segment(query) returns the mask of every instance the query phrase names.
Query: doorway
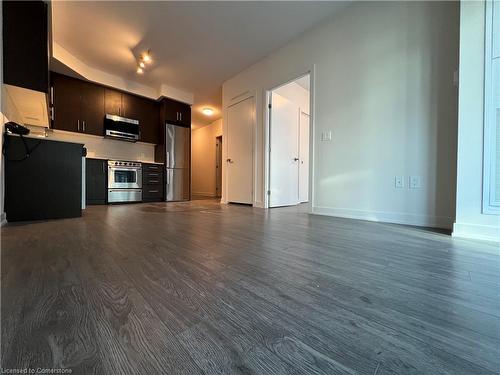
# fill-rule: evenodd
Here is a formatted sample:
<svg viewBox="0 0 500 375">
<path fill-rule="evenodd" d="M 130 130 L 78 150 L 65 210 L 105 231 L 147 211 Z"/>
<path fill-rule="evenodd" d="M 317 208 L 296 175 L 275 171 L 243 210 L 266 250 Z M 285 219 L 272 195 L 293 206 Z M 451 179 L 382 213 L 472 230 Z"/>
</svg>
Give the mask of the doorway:
<svg viewBox="0 0 500 375">
<path fill-rule="evenodd" d="M 310 74 L 304 76 L 271 90 L 270 95 L 269 118 L 269 181 L 268 197 L 269 207 L 276 207 L 297 205 L 309 201 L 309 163 L 310 105 Z"/>
<path fill-rule="evenodd" d="M 216 197 L 220 198 L 222 194 L 222 136 L 217 136 L 216 139 L 216 193 Z"/>
</svg>

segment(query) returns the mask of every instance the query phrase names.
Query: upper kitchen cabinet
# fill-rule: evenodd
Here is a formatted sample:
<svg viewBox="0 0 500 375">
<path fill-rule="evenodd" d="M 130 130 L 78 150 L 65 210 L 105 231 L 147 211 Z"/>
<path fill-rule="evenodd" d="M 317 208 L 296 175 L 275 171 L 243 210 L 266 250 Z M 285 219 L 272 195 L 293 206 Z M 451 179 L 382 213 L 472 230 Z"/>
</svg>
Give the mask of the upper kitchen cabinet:
<svg viewBox="0 0 500 375">
<path fill-rule="evenodd" d="M 47 93 L 49 85 L 48 66 L 48 17 L 47 4 L 42 1 L 2 1 L 3 35 L 3 81 L 7 84 Z"/>
<path fill-rule="evenodd" d="M 150 143 L 158 144 L 159 140 L 160 110 L 158 102 L 138 96 L 124 93 L 122 96 L 122 105 L 123 111 L 126 115 L 125 117 L 138 120 L 141 134 L 140 141 Z"/>
<path fill-rule="evenodd" d="M 104 87 L 85 81 L 81 81 L 80 91 L 81 93 L 81 107 L 82 129 L 84 133 L 102 136 L 104 132 L 103 129 L 103 122 L 105 114 L 104 106 L 105 102 Z"/>
<path fill-rule="evenodd" d="M 165 122 L 182 126 L 189 127 L 191 126 L 191 109 L 190 105 L 173 100 L 172 99 L 164 98 L 162 101 L 165 119 Z"/>
<path fill-rule="evenodd" d="M 55 73 L 52 73 L 52 84 L 51 97 L 54 110 L 53 115 L 53 129 L 103 136 L 104 102 L 104 88 L 101 86 Z"/>
<path fill-rule="evenodd" d="M 105 113 L 108 114 L 126 117 L 125 112 L 123 109 L 122 98 L 122 92 L 113 89 L 107 88 L 105 90 Z"/>
</svg>

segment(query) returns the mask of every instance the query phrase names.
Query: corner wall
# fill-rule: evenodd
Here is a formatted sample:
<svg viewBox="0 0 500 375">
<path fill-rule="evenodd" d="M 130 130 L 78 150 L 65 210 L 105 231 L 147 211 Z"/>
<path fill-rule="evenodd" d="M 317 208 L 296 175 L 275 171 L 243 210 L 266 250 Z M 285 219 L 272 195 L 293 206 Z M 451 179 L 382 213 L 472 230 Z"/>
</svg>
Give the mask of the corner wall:
<svg viewBox="0 0 500 375">
<path fill-rule="evenodd" d="M 255 151 L 258 155 L 256 181 L 259 188 L 254 201 L 264 201 L 264 112 L 266 91 L 300 76 L 314 68 L 314 81 L 310 91 L 315 101 L 312 113 L 312 172 L 313 178 L 312 213 L 418 225 L 451 228 L 455 215 L 457 108 L 457 89 L 453 82 L 454 71 L 458 68 L 458 45 L 459 5 L 455 2 L 359 2 L 351 5 L 326 22 L 301 36 L 223 84 L 223 109 L 227 109 L 234 99 L 248 92 L 256 92 L 256 116 L 257 122 Z M 408 189 L 408 179 L 411 175 L 420 176 L 422 185 L 419 189 Z M 394 176 L 405 176 L 405 189 L 395 189 Z M 320 141 L 323 131 L 332 131 L 332 141 Z"/>
<path fill-rule="evenodd" d="M 222 118 L 208 125 L 192 131 L 191 140 L 191 147 L 192 167 L 191 174 L 192 178 L 191 189 L 193 195 L 216 196 L 216 137 L 222 136 Z"/>
<path fill-rule="evenodd" d="M 456 218 L 453 230 L 453 236 L 460 237 L 500 241 L 500 216 L 483 214 L 482 207 L 483 162 L 484 98 L 484 80 L 485 52 L 484 48 L 485 32 L 485 1 L 462 1 L 460 12 L 460 80 L 459 103 L 458 138 L 457 187 Z"/>
</svg>

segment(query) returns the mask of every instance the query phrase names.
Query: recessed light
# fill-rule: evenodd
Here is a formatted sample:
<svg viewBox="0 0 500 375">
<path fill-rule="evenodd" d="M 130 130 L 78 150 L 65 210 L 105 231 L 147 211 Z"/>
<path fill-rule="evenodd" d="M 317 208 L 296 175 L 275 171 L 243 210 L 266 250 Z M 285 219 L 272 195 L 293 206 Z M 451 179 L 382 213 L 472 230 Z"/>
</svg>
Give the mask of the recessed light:
<svg viewBox="0 0 500 375">
<path fill-rule="evenodd" d="M 137 73 L 139 74 L 143 74 L 144 70 L 139 66 L 137 69 Z"/>
<path fill-rule="evenodd" d="M 140 63 L 139 61 L 139 67 L 141 68 L 145 68 L 145 63 L 141 61 Z"/>
<path fill-rule="evenodd" d="M 202 111 L 202 113 L 208 116 L 211 116 L 214 112 L 214 110 L 210 108 L 203 108 Z"/>
</svg>

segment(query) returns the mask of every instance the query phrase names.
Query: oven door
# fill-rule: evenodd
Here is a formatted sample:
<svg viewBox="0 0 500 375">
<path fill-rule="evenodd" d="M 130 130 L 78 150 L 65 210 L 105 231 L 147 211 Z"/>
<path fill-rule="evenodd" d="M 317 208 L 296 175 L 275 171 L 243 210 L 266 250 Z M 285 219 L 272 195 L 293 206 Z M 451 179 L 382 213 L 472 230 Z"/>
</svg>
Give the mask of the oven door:
<svg viewBox="0 0 500 375">
<path fill-rule="evenodd" d="M 108 189 L 142 189 L 142 169 L 134 167 L 133 168 L 125 167 L 108 166 Z"/>
</svg>

